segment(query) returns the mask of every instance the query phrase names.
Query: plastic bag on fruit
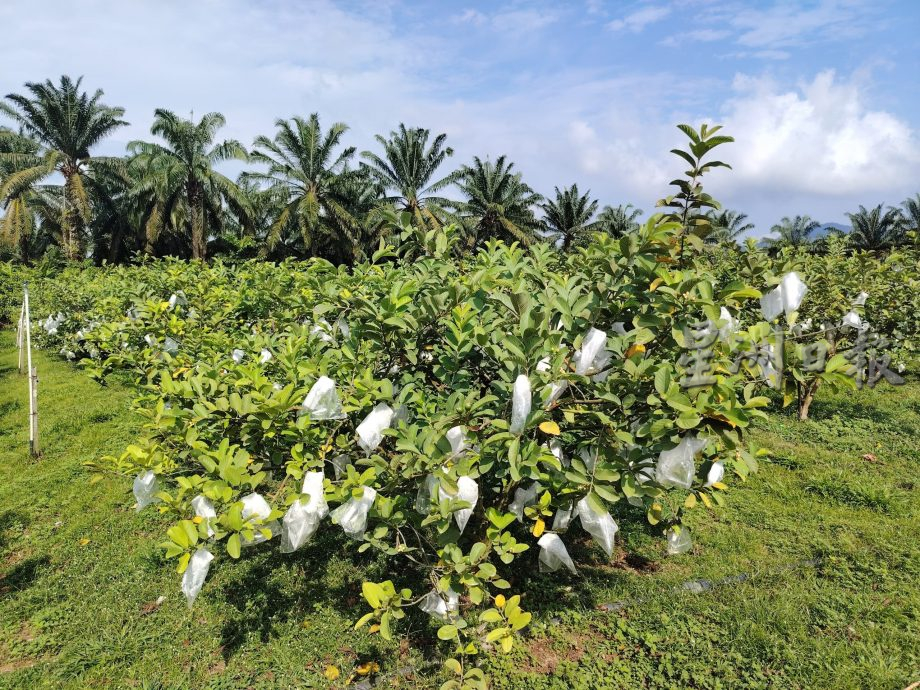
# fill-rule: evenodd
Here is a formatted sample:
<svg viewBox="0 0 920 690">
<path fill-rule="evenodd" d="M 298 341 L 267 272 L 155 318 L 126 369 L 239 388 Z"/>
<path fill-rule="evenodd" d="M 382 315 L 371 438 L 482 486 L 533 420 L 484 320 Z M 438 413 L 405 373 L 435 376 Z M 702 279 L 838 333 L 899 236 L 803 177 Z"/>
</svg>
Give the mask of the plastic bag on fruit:
<svg viewBox="0 0 920 690">
<path fill-rule="evenodd" d="M 152 470 L 148 470 L 138 474 L 133 483 L 133 493 L 138 505 L 136 509 L 139 513 L 145 507 L 158 500 L 155 495 L 158 491 L 158 482 L 155 474 Z"/>
<path fill-rule="evenodd" d="M 553 572 L 564 566 L 574 574 L 577 572 L 574 563 L 569 555 L 565 546 L 560 537 L 554 533 L 547 532 L 542 535 L 538 541 L 538 545 L 542 548 L 539 555 L 539 567 L 541 572 Z"/>
<path fill-rule="evenodd" d="M 597 512 L 591 507 L 589 500 L 586 496 L 578 502 L 576 509 L 583 528 L 587 531 L 606 553 L 608 558 L 612 555 L 614 544 L 614 538 L 619 527 L 607 511 Z"/>
<path fill-rule="evenodd" d="M 209 570 L 210 564 L 214 557 L 206 548 L 198 548 L 191 557 L 182 578 L 181 589 L 187 601 L 189 608 L 193 607 L 194 602 L 203 586 Z"/>
<path fill-rule="evenodd" d="M 474 479 L 468 476 L 460 476 L 457 481 L 458 489 L 457 494 L 449 497 L 469 502 L 470 508 L 461 509 L 454 512 L 454 518 L 459 529 L 462 535 L 469 520 L 478 501 L 478 496 L 479 492 L 478 485 Z"/>
<path fill-rule="evenodd" d="M 246 546 L 258 544 L 267 540 L 267 537 L 261 533 L 260 529 L 268 529 L 272 535 L 277 534 L 279 526 L 276 520 L 269 523 L 265 523 L 271 512 L 271 508 L 267 501 L 259 493 L 251 493 L 241 499 L 243 506 L 241 515 L 244 520 L 249 520 L 254 518 L 260 523 L 255 528 L 252 539 L 243 539 L 242 545 Z"/>
<path fill-rule="evenodd" d="M 415 505 L 416 512 L 425 515 L 429 514 L 431 503 L 439 500 L 439 480 L 434 474 L 428 474 L 418 489 Z"/>
<path fill-rule="evenodd" d="M 705 484 L 706 487 L 711 487 L 716 483 L 721 482 L 724 477 L 725 471 L 723 463 L 719 462 L 714 462 L 707 474 L 707 480 Z"/>
<path fill-rule="evenodd" d="M 202 519 L 206 527 L 208 537 L 214 536 L 214 530 L 211 526 L 211 521 L 217 517 L 215 509 L 211 501 L 203 495 L 199 495 L 191 501 L 191 507 L 195 512 L 196 516 Z"/>
<path fill-rule="evenodd" d="M 350 464 L 348 456 L 344 454 L 341 454 L 334 457 L 330 461 L 333 467 L 334 475 L 337 482 L 340 479 L 342 474 L 346 473 L 346 467 Z"/>
<path fill-rule="evenodd" d="M 778 286 L 768 293 L 762 296 L 760 300 L 762 314 L 767 321 L 773 321 L 781 312 L 785 312 L 787 317 L 794 311 L 798 309 L 808 289 L 795 271 L 784 275 Z"/>
<path fill-rule="evenodd" d="M 241 349 L 237 348 L 232 351 L 231 356 L 234 363 L 239 364 L 242 362 L 245 357 L 245 351 Z"/>
<path fill-rule="evenodd" d="M 682 525 L 679 531 L 673 527 L 669 528 L 666 533 L 667 551 L 667 555 L 678 555 L 689 551 L 692 547 L 692 540 L 689 528 Z"/>
<path fill-rule="evenodd" d="M 339 419 L 343 419 L 347 416 L 343 413 L 341 402 L 338 395 L 335 382 L 326 376 L 320 376 L 313 385 L 307 395 L 302 405 L 302 409 L 309 414 L 312 421 L 321 421 Z"/>
<path fill-rule="evenodd" d="M 691 487 L 696 472 L 694 460 L 695 455 L 706 447 L 709 439 L 700 439 L 690 436 L 684 436 L 678 445 L 671 449 L 660 453 L 656 469 L 656 481 L 664 487 L 687 489 Z"/>
<path fill-rule="evenodd" d="M 259 361 L 261 364 L 265 364 L 272 360 L 273 356 L 271 352 L 267 349 L 263 348 L 260 353 L 260 357 Z"/>
<path fill-rule="evenodd" d="M 552 525 L 552 532 L 562 533 L 567 531 L 573 517 L 573 503 L 568 503 L 568 504 L 557 509 L 554 515 Z"/>
<path fill-rule="evenodd" d="M 453 427 L 446 432 L 446 437 L 451 447 L 451 452 L 452 456 L 458 456 L 467 449 L 467 445 L 466 430 L 464 426 L 459 425 Z"/>
<path fill-rule="evenodd" d="M 719 336 L 722 341 L 730 343 L 739 326 L 738 320 L 734 318 L 729 310 L 724 306 L 720 308 L 720 320 L 726 322 L 723 326 L 719 328 Z"/>
<path fill-rule="evenodd" d="M 518 520 L 524 522 L 524 508 L 532 505 L 536 503 L 538 493 L 542 490 L 542 486 L 537 482 L 533 482 L 527 489 L 520 487 L 516 489 L 514 498 L 509 507 L 509 511 L 515 514 Z"/>
<path fill-rule="evenodd" d="M 365 532 L 368 513 L 378 493 L 372 487 L 362 486 L 363 495 L 359 498 L 352 498 L 331 512 L 331 519 L 334 524 L 340 525 L 348 536 L 359 540 Z"/>
<path fill-rule="evenodd" d="M 308 542 L 316 531 L 321 521 L 329 512 L 328 505 L 325 499 L 323 487 L 324 474 L 320 472 L 308 472 L 304 478 L 302 492 L 310 497 L 306 500 L 297 500 L 291 504 L 282 521 L 281 545 L 280 549 L 282 553 L 289 553 L 295 551 Z"/>
<path fill-rule="evenodd" d="M 369 455 L 379 446 L 383 438 L 383 431 L 390 427 L 395 412 L 385 403 L 378 403 L 359 425 L 356 430 L 360 447 Z"/>
<path fill-rule="evenodd" d="M 606 332 L 591 327 L 583 339 L 581 349 L 574 354 L 573 360 L 575 364 L 575 373 L 581 376 L 598 374 L 605 362 L 609 360 L 609 354 L 605 350 L 607 338 Z"/>
<path fill-rule="evenodd" d="M 531 411 L 532 399 L 531 384 L 529 379 L 526 375 L 522 374 L 517 377 L 513 386 L 512 399 L 512 410 L 509 430 L 513 433 L 519 434 L 523 431 L 528 417 Z"/>
<path fill-rule="evenodd" d="M 424 612 L 433 617 L 440 620 L 445 621 L 449 618 L 449 613 L 456 613 L 459 609 L 459 594 L 449 588 L 445 594 L 441 594 L 437 590 L 433 590 L 424 597 L 419 604 L 419 608 Z"/>
</svg>

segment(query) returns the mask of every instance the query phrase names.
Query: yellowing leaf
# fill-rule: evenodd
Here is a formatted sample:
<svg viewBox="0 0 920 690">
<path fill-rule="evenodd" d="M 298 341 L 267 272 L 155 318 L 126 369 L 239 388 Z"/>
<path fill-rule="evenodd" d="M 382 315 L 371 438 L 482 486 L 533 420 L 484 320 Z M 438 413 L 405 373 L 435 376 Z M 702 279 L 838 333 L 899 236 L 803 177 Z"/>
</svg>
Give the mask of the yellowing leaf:
<svg viewBox="0 0 920 690">
<path fill-rule="evenodd" d="M 380 625 L 378 624 L 374 624 L 370 626 L 369 631 L 370 634 L 374 634 L 380 630 Z"/>
<path fill-rule="evenodd" d="M 627 349 L 625 356 L 627 359 L 631 357 L 636 354 L 640 354 L 645 352 L 647 350 L 643 344 L 634 344 Z"/>
<path fill-rule="evenodd" d="M 90 539 L 86 538 L 81 538 L 79 541 L 80 546 L 85 546 L 90 543 Z"/>
<path fill-rule="evenodd" d="M 192 522 L 195 524 L 200 524 L 203 522 L 203 518 L 200 516 L 196 516 L 192 518 Z"/>
<path fill-rule="evenodd" d="M 649 287 L 649 291 L 653 292 L 663 281 L 663 280 L 660 276 L 653 281 L 652 282 Z"/>
<path fill-rule="evenodd" d="M 338 668 L 331 665 L 327 665 L 324 671 L 324 675 L 328 680 L 333 681 L 339 678 L 340 672 Z"/>
<path fill-rule="evenodd" d="M 542 432 L 546 434 L 555 436 L 561 433 L 560 427 L 558 425 L 555 421 L 545 421 L 540 424 L 539 428 Z"/>
<path fill-rule="evenodd" d="M 539 538 L 544 533 L 545 529 L 545 523 L 543 519 L 538 519 L 534 526 L 532 532 L 533 536 Z"/>
<path fill-rule="evenodd" d="M 712 506 L 712 502 L 708 495 L 704 493 L 700 493 L 700 497 L 702 501 L 707 508 L 711 508 Z"/>
<path fill-rule="evenodd" d="M 695 494 L 689 494 L 685 500 L 684 505 L 685 508 L 690 509 L 694 508 L 697 503 L 697 499 Z"/>
<path fill-rule="evenodd" d="M 504 595 L 500 594 L 495 597 L 494 602 L 496 607 L 500 608 L 504 607 L 506 603 L 506 599 Z"/>
<path fill-rule="evenodd" d="M 356 672 L 358 675 L 365 676 L 370 674 L 379 672 L 380 668 L 379 664 L 376 662 L 366 662 L 361 664 L 356 667 Z"/>
<path fill-rule="evenodd" d="M 711 485 L 715 488 L 723 491 L 728 489 L 728 486 L 722 482 L 715 482 Z"/>
</svg>

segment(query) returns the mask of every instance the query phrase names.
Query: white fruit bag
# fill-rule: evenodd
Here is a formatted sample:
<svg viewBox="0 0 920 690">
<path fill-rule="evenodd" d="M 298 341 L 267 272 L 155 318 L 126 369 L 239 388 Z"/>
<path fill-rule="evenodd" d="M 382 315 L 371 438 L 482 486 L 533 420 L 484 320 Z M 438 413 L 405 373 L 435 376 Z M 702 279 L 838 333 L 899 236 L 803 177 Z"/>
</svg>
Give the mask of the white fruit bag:
<svg viewBox="0 0 920 690">
<path fill-rule="evenodd" d="M 533 482 L 529 488 L 525 489 L 522 486 L 516 489 L 514 498 L 509 507 L 510 512 L 514 513 L 519 521 L 523 522 L 524 518 L 524 508 L 532 505 L 537 502 L 537 494 L 541 491 L 542 487 L 538 482 Z"/>
<path fill-rule="evenodd" d="M 211 501 L 203 495 L 199 495 L 191 501 L 191 507 L 195 512 L 196 516 L 202 518 L 206 528 L 208 537 L 214 536 L 214 531 L 211 525 L 211 521 L 217 517 L 215 509 Z"/>
<path fill-rule="evenodd" d="M 707 475 L 707 480 L 704 486 L 710 487 L 714 484 L 722 481 L 724 477 L 725 471 L 723 463 L 719 462 L 712 463 L 712 465 Z"/>
<path fill-rule="evenodd" d="M 559 380 L 551 383 L 545 390 L 547 391 L 546 396 L 546 400 L 544 403 L 544 408 L 547 408 L 559 399 L 567 389 L 569 384 L 567 380 Z"/>
<path fill-rule="evenodd" d="M 541 572 L 554 572 L 564 565 L 567 568 L 574 574 L 576 573 L 575 565 L 570 557 L 564 544 L 559 536 L 553 533 L 544 533 L 537 542 L 541 549 L 539 556 L 539 566 Z"/>
<path fill-rule="evenodd" d="M 454 457 L 462 453 L 467 447 L 466 431 L 464 426 L 458 426 L 453 427 L 446 432 L 446 437 L 451 447 L 451 452 Z"/>
<path fill-rule="evenodd" d="M 331 461 L 336 481 L 340 479 L 341 475 L 345 473 L 349 462 L 348 455 L 342 454 L 332 458 Z"/>
<path fill-rule="evenodd" d="M 559 533 L 567 531 L 573 517 L 573 505 L 570 503 L 565 506 L 558 508 L 553 518 L 552 527 L 553 532 L 557 532 Z"/>
<path fill-rule="evenodd" d="M 529 379 L 526 375 L 522 374 L 516 378 L 513 388 L 511 421 L 510 424 L 510 431 L 517 434 L 522 432 L 526 423 L 527 418 L 531 411 L 532 400 L 531 385 Z"/>
<path fill-rule="evenodd" d="M 383 431 L 390 427 L 394 413 L 390 406 L 385 403 L 379 403 L 373 409 L 357 427 L 356 431 L 358 438 L 358 443 L 368 456 L 380 445 L 383 438 Z"/>
<path fill-rule="evenodd" d="M 197 596 L 202 588 L 210 567 L 210 564 L 214 557 L 206 548 L 199 548 L 191 557 L 182 578 L 181 589 L 187 601 L 189 608 L 192 607 Z"/>
<path fill-rule="evenodd" d="M 782 292 L 783 308 L 787 316 L 798 309 L 808 289 L 804 282 L 800 278 L 796 272 L 792 272 L 785 275 L 782 279 L 780 285 Z"/>
<path fill-rule="evenodd" d="M 587 496 L 578 502 L 577 510 L 582 526 L 602 548 L 609 558 L 613 551 L 615 534 L 618 530 L 618 526 L 607 511 L 597 513 L 591 508 Z"/>
<path fill-rule="evenodd" d="M 245 351 L 237 348 L 232 351 L 231 356 L 232 360 L 237 364 L 241 363 L 245 357 Z"/>
<path fill-rule="evenodd" d="M 167 336 L 164 342 L 164 351 L 172 355 L 177 353 L 179 348 L 179 342 L 172 338 Z"/>
<path fill-rule="evenodd" d="M 295 551 L 308 542 L 317 529 L 321 521 L 329 512 L 328 505 L 325 499 L 323 486 L 324 474 L 318 471 L 306 473 L 304 479 L 301 493 L 307 494 L 309 499 L 295 501 L 289 508 L 282 521 L 282 530 L 281 553 L 289 553 Z"/>
<path fill-rule="evenodd" d="M 320 376 L 310 389 L 302 405 L 302 409 L 310 415 L 311 420 L 316 421 L 339 419 L 345 418 L 337 391 L 335 381 L 325 376 Z"/>
<path fill-rule="evenodd" d="M 460 476 L 457 481 L 458 489 L 457 495 L 451 497 L 461 500 L 469 502 L 471 507 L 466 509 L 461 509 L 454 512 L 454 517 L 461 534 L 462 534 L 468 521 L 471 516 L 478 501 L 478 485 L 475 480 L 468 476 Z"/>
<path fill-rule="evenodd" d="M 332 522 L 341 526 L 347 535 L 357 539 L 361 538 L 366 528 L 367 515 L 376 497 L 376 492 L 372 487 L 362 486 L 363 495 L 357 499 L 353 497 L 331 512 L 331 518 Z"/>
<path fill-rule="evenodd" d="M 436 590 L 433 590 L 424 597 L 419 604 L 419 608 L 424 612 L 433 617 L 443 621 L 448 620 L 448 614 L 458 611 L 459 607 L 459 595 L 450 588 L 447 592 L 443 595 Z"/>
<path fill-rule="evenodd" d="M 674 528 L 669 528 L 666 535 L 667 545 L 667 555 L 678 555 L 689 551 L 692 547 L 692 541 L 689 528 L 683 525 L 679 531 Z"/>
<path fill-rule="evenodd" d="M 862 320 L 860 316 L 854 311 L 849 311 L 842 319 L 842 325 L 852 327 L 850 328 L 859 329 L 862 325 Z"/>
<path fill-rule="evenodd" d="M 432 502 L 439 500 L 439 492 L 436 487 L 439 487 L 439 480 L 434 474 L 428 474 L 418 489 L 415 505 L 416 511 L 424 516 L 429 514 Z"/>
<path fill-rule="evenodd" d="M 605 358 L 602 353 L 604 352 L 607 336 L 605 332 L 592 327 L 588 332 L 583 339 L 581 349 L 575 353 L 573 360 L 575 363 L 575 373 L 582 376 L 586 375 L 595 374 L 600 370 L 598 366 L 603 364 L 604 360 L 609 359 L 609 355 Z"/>
<path fill-rule="evenodd" d="M 765 320 L 771 321 L 778 317 L 783 310 L 782 289 L 778 286 L 760 298 L 760 305 L 762 314 Z"/>
<path fill-rule="evenodd" d="M 738 322 L 727 308 L 723 306 L 720 309 L 720 320 L 726 322 L 723 326 L 719 328 L 719 337 L 725 342 L 730 342 L 734 334 L 738 329 Z"/>
<path fill-rule="evenodd" d="M 260 353 L 260 363 L 263 364 L 267 363 L 272 360 L 273 356 L 271 352 L 267 349 L 263 348 Z"/>
<path fill-rule="evenodd" d="M 684 436 L 676 447 L 660 453 L 656 469 L 656 481 L 664 487 L 671 487 L 685 489 L 689 489 L 691 485 L 696 472 L 694 460 L 694 456 L 708 444 L 708 439 L 700 439 L 690 436 Z"/>
<path fill-rule="evenodd" d="M 243 539 L 243 546 L 254 545 L 266 541 L 267 537 L 261 533 L 260 529 L 268 529 L 274 536 L 278 531 L 279 527 L 276 521 L 265 523 L 271 512 L 271 508 L 267 501 L 259 493 L 251 493 L 241 499 L 243 506 L 241 515 L 244 520 L 255 519 L 258 524 L 255 527 L 252 539 Z"/>
<path fill-rule="evenodd" d="M 133 483 L 133 493 L 137 503 L 137 511 L 139 512 L 148 505 L 157 501 L 155 494 L 158 490 L 156 475 L 151 469 L 139 474 L 138 474 Z"/>
</svg>

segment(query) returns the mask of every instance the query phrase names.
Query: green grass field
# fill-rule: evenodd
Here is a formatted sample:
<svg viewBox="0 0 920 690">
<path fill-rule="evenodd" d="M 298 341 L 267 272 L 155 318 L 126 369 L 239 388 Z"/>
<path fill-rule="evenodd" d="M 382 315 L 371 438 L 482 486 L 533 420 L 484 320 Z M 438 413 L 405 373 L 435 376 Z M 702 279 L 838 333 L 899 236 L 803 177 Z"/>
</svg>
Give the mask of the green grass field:
<svg viewBox="0 0 920 690">
<path fill-rule="evenodd" d="M 729 491 L 727 505 L 712 516 L 696 511 L 693 554 L 664 559 L 662 541 L 643 526 L 623 525 L 621 548 L 613 565 L 602 562 L 586 540 L 570 547 L 589 563 L 578 576 L 519 573 L 514 585 L 536 617 L 528 635 L 512 653 L 482 659 L 496 689 L 690 687 L 903 688 L 920 679 L 920 387 L 914 377 L 906 386 L 818 397 L 811 422 L 799 423 L 786 413 L 773 414 L 756 432 L 774 454 L 748 482 Z M 157 547 L 164 524 L 154 510 L 135 513 L 128 478 L 108 478 L 91 485 L 81 462 L 121 450 L 139 431 L 126 388 L 98 386 L 69 364 L 38 353 L 43 458 L 33 461 L 27 454 L 27 382 L 17 372 L 13 333 L 0 332 L 0 688 L 200 688 L 437 687 L 443 679 L 435 630 L 421 613 L 408 616 L 403 629 L 410 642 L 387 642 L 351 628 L 364 611 L 359 582 L 387 577 L 371 554 L 351 555 L 337 529 L 322 530 L 310 548 L 288 556 L 264 546 L 237 562 L 216 564 L 193 610 L 187 608 L 179 590 L 179 577 Z M 354 669 L 364 661 L 378 661 L 381 671 L 368 679 L 354 675 Z M 696 594 L 682 584 L 701 578 L 718 585 Z M 323 677 L 327 665 L 342 672 L 335 682 Z"/>
</svg>

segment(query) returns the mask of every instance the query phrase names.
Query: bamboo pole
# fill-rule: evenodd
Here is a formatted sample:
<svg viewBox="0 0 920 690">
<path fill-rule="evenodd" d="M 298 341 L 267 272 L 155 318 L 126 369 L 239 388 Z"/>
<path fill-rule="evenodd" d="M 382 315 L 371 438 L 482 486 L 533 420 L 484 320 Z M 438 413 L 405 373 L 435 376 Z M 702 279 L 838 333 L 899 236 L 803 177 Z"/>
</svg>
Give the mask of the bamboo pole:
<svg viewBox="0 0 920 690">
<path fill-rule="evenodd" d="M 31 454 L 36 457 L 39 453 L 38 438 L 37 382 L 37 372 L 32 363 L 31 336 L 31 323 L 28 286 L 26 282 L 24 286 L 24 306 L 27 365 L 29 373 L 29 441 Z"/>
</svg>

